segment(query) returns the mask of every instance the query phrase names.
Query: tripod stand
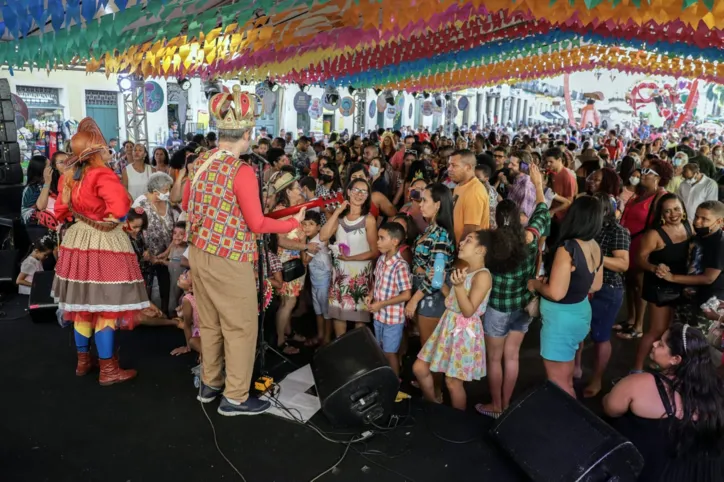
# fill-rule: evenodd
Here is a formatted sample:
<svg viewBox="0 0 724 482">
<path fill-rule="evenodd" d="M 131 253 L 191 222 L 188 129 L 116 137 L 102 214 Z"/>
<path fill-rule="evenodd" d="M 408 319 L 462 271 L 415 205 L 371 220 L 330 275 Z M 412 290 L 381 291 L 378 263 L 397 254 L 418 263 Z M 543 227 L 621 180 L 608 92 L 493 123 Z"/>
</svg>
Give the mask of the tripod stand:
<svg viewBox="0 0 724 482">
<path fill-rule="evenodd" d="M 298 366 L 286 356 L 268 343 L 265 334 L 265 311 L 263 306 L 264 294 L 264 287 L 265 271 L 264 266 L 268 264 L 267 254 L 267 235 L 259 235 L 256 240 L 258 257 L 257 270 L 258 288 L 259 331 L 255 358 L 258 362 L 261 376 L 268 375 L 266 360 L 267 350 L 281 358 L 283 363 L 287 363 L 296 368 Z M 254 154 L 252 158 L 257 160 L 257 179 L 260 205 L 264 210 L 265 202 L 262 179 L 264 163 L 268 163 L 265 158 Z"/>
</svg>

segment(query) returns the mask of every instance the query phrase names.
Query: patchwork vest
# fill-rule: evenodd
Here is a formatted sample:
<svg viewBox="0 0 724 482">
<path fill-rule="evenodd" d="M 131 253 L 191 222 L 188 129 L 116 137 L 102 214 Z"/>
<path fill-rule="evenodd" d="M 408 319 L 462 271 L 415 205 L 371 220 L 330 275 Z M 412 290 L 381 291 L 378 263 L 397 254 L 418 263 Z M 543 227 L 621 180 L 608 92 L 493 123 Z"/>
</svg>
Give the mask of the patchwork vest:
<svg viewBox="0 0 724 482">
<path fill-rule="evenodd" d="M 214 149 L 199 156 L 189 174 L 191 184 L 188 208 L 188 241 L 199 249 L 208 253 L 235 261 L 248 262 L 255 262 L 257 256 L 256 235 L 250 231 L 244 219 L 233 189 L 234 181 L 239 168 L 245 163 L 226 151 Z M 194 183 L 194 178 L 204 163 L 213 157 L 207 168 L 199 174 L 198 178 Z"/>
</svg>

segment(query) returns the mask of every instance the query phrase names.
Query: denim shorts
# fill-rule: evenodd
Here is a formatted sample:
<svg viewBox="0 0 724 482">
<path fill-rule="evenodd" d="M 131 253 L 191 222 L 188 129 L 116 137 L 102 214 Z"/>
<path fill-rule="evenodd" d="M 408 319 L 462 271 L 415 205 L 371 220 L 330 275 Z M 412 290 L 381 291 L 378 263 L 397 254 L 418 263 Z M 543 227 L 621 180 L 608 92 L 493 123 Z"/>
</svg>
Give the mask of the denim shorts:
<svg viewBox="0 0 724 482">
<path fill-rule="evenodd" d="M 385 324 L 378 321 L 374 321 L 374 326 L 375 336 L 384 353 L 397 353 L 399 350 L 403 334 L 405 323 L 393 324 Z"/>
<path fill-rule="evenodd" d="M 512 331 L 527 333 L 530 324 L 532 319 L 528 314 L 525 309 L 521 309 L 508 313 L 500 312 L 490 307 L 487 307 L 483 320 L 484 334 L 491 337 L 500 338 L 507 336 Z"/>
<path fill-rule="evenodd" d="M 312 289 L 312 298 L 314 311 L 316 315 L 320 315 L 329 320 L 328 312 L 329 302 L 329 288 L 331 280 L 331 272 L 318 272 L 315 270 L 310 270 L 310 274 Z"/>
<path fill-rule="evenodd" d="M 418 303 L 417 314 L 420 316 L 431 318 L 441 318 L 445 311 L 445 298 L 440 289 L 426 296 Z M 422 282 L 424 275 L 413 275 L 413 288 L 416 292 Z"/>
<path fill-rule="evenodd" d="M 594 294 L 590 301 L 592 311 L 591 326 L 591 338 L 594 343 L 601 343 L 610 341 L 612 329 L 622 304 L 623 300 L 624 292 L 623 288 L 617 288 L 604 284 L 600 290 Z"/>
</svg>

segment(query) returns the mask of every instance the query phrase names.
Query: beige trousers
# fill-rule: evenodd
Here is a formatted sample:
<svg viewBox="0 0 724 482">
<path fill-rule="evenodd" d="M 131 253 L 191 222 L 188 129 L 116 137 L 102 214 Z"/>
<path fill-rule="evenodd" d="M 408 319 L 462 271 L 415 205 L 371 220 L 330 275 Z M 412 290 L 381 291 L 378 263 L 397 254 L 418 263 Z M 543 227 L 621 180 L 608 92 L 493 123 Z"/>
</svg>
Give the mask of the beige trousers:
<svg viewBox="0 0 724 482">
<path fill-rule="evenodd" d="M 192 245 L 190 249 L 189 260 L 192 272 L 194 293 L 199 313 L 199 322 L 202 358 L 202 382 L 211 388 L 225 386 L 224 395 L 229 399 L 241 402 L 247 401 L 254 364 L 258 327 L 258 303 L 253 263 L 233 261 L 204 252 Z M 226 380 L 221 374 L 225 366 Z"/>
</svg>

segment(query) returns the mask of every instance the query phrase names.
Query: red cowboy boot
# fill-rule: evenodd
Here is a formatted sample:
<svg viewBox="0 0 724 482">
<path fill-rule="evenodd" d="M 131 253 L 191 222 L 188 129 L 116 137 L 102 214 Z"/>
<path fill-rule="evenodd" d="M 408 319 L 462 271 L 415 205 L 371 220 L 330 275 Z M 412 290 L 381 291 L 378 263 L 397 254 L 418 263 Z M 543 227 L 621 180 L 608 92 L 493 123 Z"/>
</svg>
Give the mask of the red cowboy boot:
<svg viewBox="0 0 724 482">
<path fill-rule="evenodd" d="M 101 386 L 106 386 L 118 383 L 121 383 L 136 377 L 137 371 L 132 369 L 130 370 L 124 370 L 119 368 L 117 359 L 112 358 L 110 359 L 100 359 L 100 371 L 99 382 Z"/>
<path fill-rule="evenodd" d="M 76 370 L 76 376 L 83 376 L 87 374 L 98 366 L 97 359 L 88 352 L 77 352 L 77 358 L 78 358 Z"/>
</svg>

